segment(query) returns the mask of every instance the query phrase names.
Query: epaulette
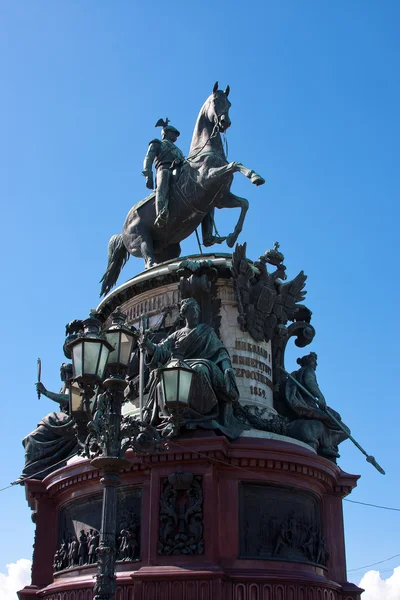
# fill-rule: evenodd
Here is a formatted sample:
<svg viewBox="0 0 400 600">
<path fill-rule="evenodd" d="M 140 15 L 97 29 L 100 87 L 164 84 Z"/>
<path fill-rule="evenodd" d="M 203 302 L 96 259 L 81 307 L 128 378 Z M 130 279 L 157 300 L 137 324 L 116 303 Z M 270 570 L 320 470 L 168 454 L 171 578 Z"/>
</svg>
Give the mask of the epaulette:
<svg viewBox="0 0 400 600">
<path fill-rule="evenodd" d="M 153 143 L 156 143 L 161 144 L 161 140 L 157 139 L 154 139 L 150 141 L 149 144 L 149 145 Z"/>
</svg>

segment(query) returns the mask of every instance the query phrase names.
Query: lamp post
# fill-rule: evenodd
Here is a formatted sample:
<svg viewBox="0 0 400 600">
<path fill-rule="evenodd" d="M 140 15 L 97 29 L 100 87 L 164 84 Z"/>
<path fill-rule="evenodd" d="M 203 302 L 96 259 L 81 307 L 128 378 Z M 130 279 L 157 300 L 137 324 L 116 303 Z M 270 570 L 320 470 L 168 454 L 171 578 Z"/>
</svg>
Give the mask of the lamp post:
<svg viewBox="0 0 400 600">
<path fill-rule="evenodd" d="M 138 453 L 149 453 L 161 447 L 162 439 L 156 429 L 138 419 L 128 416 L 123 418 L 121 412 L 126 384 L 125 378 L 136 336 L 132 330 L 125 326 L 125 315 L 118 309 L 112 316 L 112 325 L 107 329 L 101 332 L 101 323 L 95 311 L 83 322 L 83 331 L 70 344 L 73 366 L 73 383 L 75 394 L 71 393 L 71 414 L 77 421 L 78 437 L 83 448 L 83 454 L 91 459 L 91 464 L 102 470 L 103 500 L 100 539 L 98 550 L 96 582 L 94 588 L 94 600 L 114 600 L 116 589 L 115 564 L 116 559 L 117 489 L 120 482 L 119 476 L 120 470 L 130 462 L 123 458 L 127 448 L 131 447 Z M 94 415 L 90 405 L 90 400 L 94 395 L 97 385 L 101 391 L 96 400 Z M 80 394 L 76 394 L 76 384 L 80 390 Z"/>
<path fill-rule="evenodd" d="M 120 481 L 119 473 L 130 462 L 124 458 L 127 449 L 131 448 L 138 454 L 149 454 L 162 448 L 163 438 L 155 428 L 142 420 L 142 409 L 139 419 L 131 416 L 122 416 L 122 407 L 126 383 L 125 379 L 137 334 L 125 325 L 126 317 L 118 308 L 112 315 L 112 325 L 104 330 L 96 312 L 91 310 L 90 317 L 83 322 L 83 329 L 75 339 L 69 343 L 72 357 L 73 375 L 70 391 L 70 410 L 77 423 L 77 435 L 84 455 L 91 460 L 92 465 L 102 470 L 103 497 L 100 542 L 97 552 L 97 571 L 93 600 L 114 600 L 116 591 L 116 578 L 115 574 L 117 523 L 117 492 Z M 174 357 L 159 373 L 162 392 L 166 408 L 171 412 L 171 428 L 168 435 L 175 431 L 174 426 L 179 425 L 182 411 L 190 405 L 194 371 L 179 357 Z M 147 319 L 144 315 L 141 339 L 145 334 Z M 92 400 L 97 390 L 97 396 L 93 404 Z M 140 358 L 143 367 L 143 352 Z M 140 388 L 143 395 L 143 380 Z"/>
</svg>

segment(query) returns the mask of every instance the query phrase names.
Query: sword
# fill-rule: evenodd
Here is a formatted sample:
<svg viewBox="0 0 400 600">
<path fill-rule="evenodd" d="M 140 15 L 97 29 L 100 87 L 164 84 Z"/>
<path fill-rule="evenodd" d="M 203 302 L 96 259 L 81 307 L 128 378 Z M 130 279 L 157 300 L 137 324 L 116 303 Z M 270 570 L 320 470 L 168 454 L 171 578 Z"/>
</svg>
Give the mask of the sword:
<svg viewBox="0 0 400 600">
<path fill-rule="evenodd" d="M 325 411 L 330 418 L 346 435 L 353 443 L 366 457 L 366 461 L 373 465 L 381 474 L 385 475 L 385 471 L 379 464 L 373 456 L 368 454 L 365 450 L 346 429 L 341 421 L 336 418 L 327 407 L 321 406 L 317 398 L 312 394 L 292 375 L 286 371 L 283 367 L 279 367 L 297 386 L 311 398 L 313 399 L 319 409 Z"/>
<path fill-rule="evenodd" d="M 37 361 L 37 383 L 40 383 L 41 381 L 41 373 L 42 363 L 40 358 L 38 358 Z M 37 393 L 38 397 L 39 400 L 41 396 L 41 392 L 39 390 Z"/>
</svg>

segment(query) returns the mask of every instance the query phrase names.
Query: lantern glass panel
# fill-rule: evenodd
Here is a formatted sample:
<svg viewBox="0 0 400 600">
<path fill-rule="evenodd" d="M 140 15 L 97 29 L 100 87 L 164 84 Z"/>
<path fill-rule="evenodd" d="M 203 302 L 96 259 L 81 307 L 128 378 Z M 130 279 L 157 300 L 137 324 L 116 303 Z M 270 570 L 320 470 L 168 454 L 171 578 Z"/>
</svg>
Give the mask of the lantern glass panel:
<svg viewBox="0 0 400 600">
<path fill-rule="evenodd" d="M 84 375 L 97 375 L 97 371 L 99 360 L 99 355 L 102 348 L 102 344 L 98 342 L 93 340 L 88 339 L 84 341 Z"/>
<path fill-rule="evenodd" d="M 81 342 L 73 346 L 72 350 L 73 356 L 73 373 L 74 377 L 81 377 L 82 375 L 82 358 L 83 342 Z"/>
<path fill-rule="evenodd" d="M 162 374 L 163 380 L 163 389 L 164 401 L 166 404 L 171 403 L 176 403 L 178 399 L 178 370 L 172 368 L 170 369 L 165 369 Z"/>
<path fill-rule="evenodd" d="M 193 373 L 191 371 L 180 369 L 179 378 L 179 402 L 187 404 L 189 400 L 189 397 Z"/>
<path fill-rule="evenodd" d="M 105 368 L 108 361 L 108 359 L 110 352 L 108 348 L 107 348 L 105 344 L 101 344 L 102 347 L 101 352 L 98 370 L 98 374 L 99 378 L 103 378 Z"/>
<path fill-rule="evenodd" d="M 128 334 L 124 332 L 121 332 L 120 345 L 120 362 L 125 365 L 128 365 L 129 363 L 133 341 L 133 336 Z"/>
<path fill-rule="evenodd" d="M 119 341 L 120 332 L 118 331 L 113 331 L 109 332 L 106 332 L 106 338 L 109 343 L 113 346 L 114 350 L 110 351 L 109 358 L 108 362 L 110 363 L 114 363 L 119 362 Z"/>
<path fill-rule="evenodd" d="M 82 412 L 83 408 L 83 400 L 79 386 L 75 383 L 71 383 L 73 384 L 70 387 L 70 401 L 71 413 L 73 414 L 77 412 Z"/>
</svg>

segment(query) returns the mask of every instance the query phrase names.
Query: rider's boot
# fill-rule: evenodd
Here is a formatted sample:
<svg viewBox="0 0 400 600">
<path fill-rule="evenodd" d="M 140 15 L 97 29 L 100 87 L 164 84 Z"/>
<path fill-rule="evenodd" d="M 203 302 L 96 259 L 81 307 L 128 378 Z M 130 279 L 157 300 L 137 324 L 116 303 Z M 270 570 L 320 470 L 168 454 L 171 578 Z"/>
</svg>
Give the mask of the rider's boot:
<svg viewBox="0 0 400 600">
<path fill-rule="evenodd" d="M 165 206 L 159 213 L 157 217 L 156 216 L 155 225 L 158 227 L 160 227 L 166 224 L 169 214 L 169 212 L 167 208 Z"/>
</svg>

